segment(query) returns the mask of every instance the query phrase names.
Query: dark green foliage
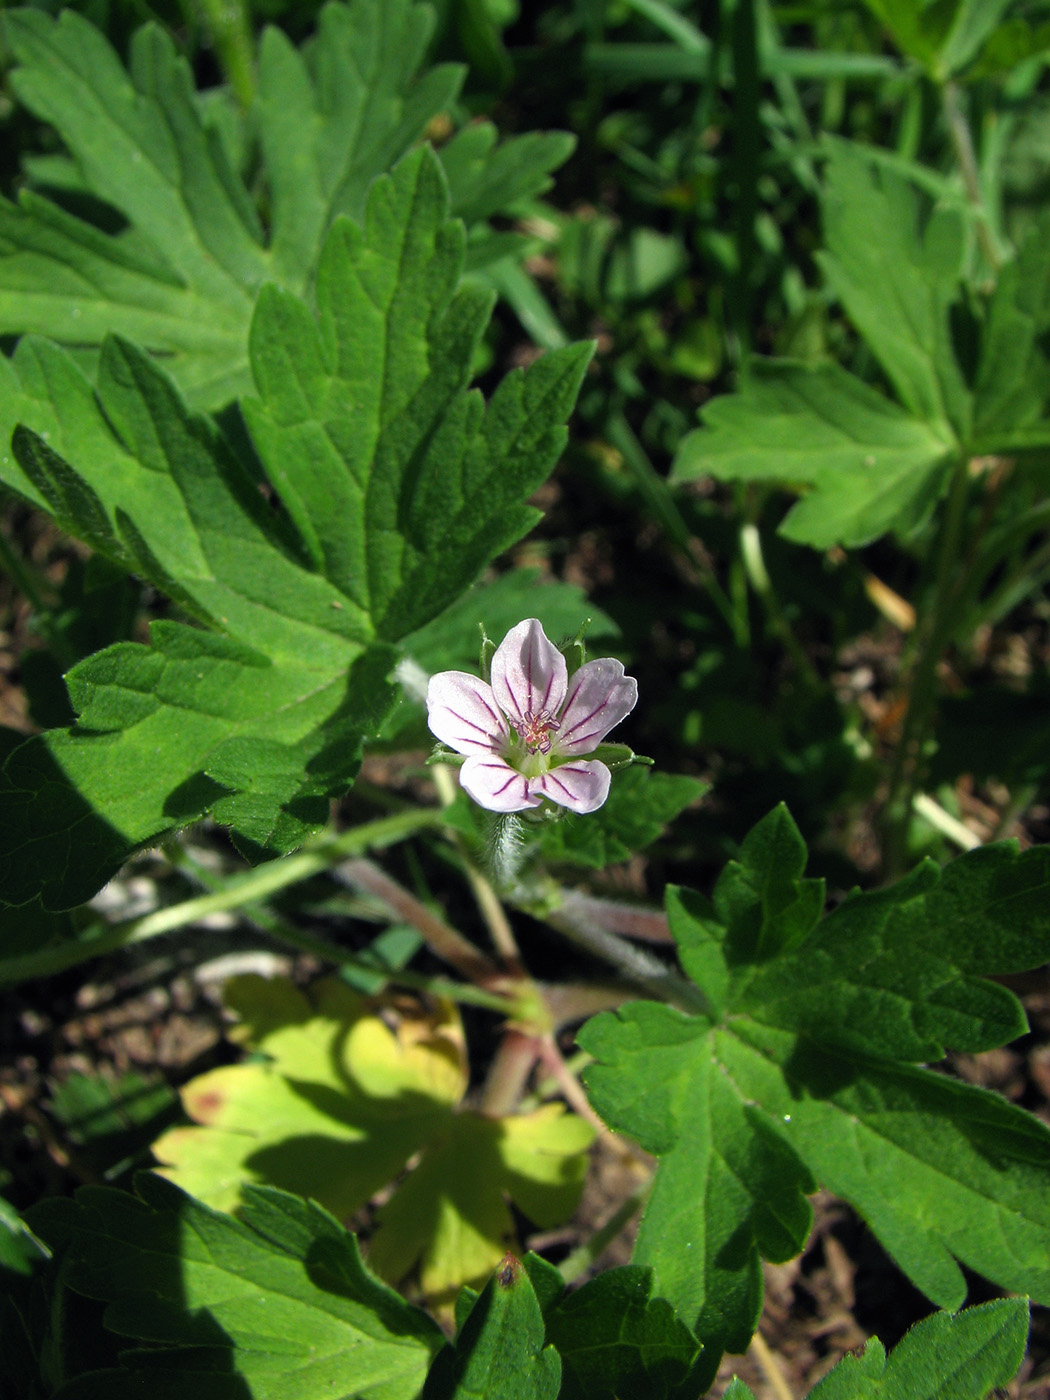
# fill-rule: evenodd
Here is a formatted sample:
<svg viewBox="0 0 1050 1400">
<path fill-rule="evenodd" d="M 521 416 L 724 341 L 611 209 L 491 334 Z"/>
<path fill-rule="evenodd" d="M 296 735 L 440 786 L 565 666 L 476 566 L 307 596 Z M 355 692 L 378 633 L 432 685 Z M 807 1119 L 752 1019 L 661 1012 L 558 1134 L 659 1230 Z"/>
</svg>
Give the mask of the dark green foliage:
<svg viewBox="0 0 1050 1400">
<path fill-rule="evenodd" d="M 883 892 L 854 896 L 822 920 L 820 884 L 802 877 L 806 851 L 790 817 L 781 808 L 760 823 L 720 879 L 712 905 L 690 891 L 670 891 L 667 904 L 682 966 L 711 1003 L 709 1018 L 639 1002 L 591 1020 L 578 1038 L 599 1063 L 585 1073 L 591 1100 L 609 1123 L 662 1159 L 635 1249 L 635 1261 L 653 1267 L 657 1285 L 708 1346 L 742 1350 L 761 1306 L 760 1257 L 783 1261 L 802 1248 L 810 1226 L 806 1196 L 819 1183 L 851 1201 L 915 1283 L 941 1306 L 958 1307 L 966 1295 L 959 1261 L 1011 1289 L 1050 1301 L 1049 1131 L 1003 1099 L 910 1064 L 943 1056 L 945 1048 L 987 1049 L 1025 1031 L 1017 999 L 986 975 L 1040 965 L 1050 953 L 1046 920 L 1050 865 L 1045 847 L 1019 854 L 1011 845 L 989 847 L 958 859 L 941 873 L 931 863 Z"/>
</svg>

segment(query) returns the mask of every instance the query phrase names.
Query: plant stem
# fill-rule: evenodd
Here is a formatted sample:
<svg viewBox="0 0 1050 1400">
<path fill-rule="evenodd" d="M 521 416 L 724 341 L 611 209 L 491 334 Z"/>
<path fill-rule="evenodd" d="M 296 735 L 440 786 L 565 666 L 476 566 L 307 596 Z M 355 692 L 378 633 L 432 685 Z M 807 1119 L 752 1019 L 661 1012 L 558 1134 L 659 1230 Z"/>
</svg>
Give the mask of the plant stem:
<svg viewBox="0 0 1050 1400">
<path fill-rule="evenodd" d="M 358 826 L 337 836 L 323 835 L 312 840 L 301 851 L 227 880 L 222 889 L 113 925 L 100 924 L 98 935 L 0 961 L 0 985 L 7 985 L 31 978 L 48 976 L 98 956 L 114 952 L 130 944 L 181 928 L 216 913 L 233 911 L 264 900 L 283 889 L 319 873 L 364 850 L 393 844 L 425 829 L 442 825 L 442 812 L 431 808 L 419 808 Z"/>
<path fill-rule="evenodd" d="M 535 1034 L 508 1026 L 504 1031 L 488 1072 L 479 1103 L 480 1112 L 489 1117 L 505 1117 L 515 1109 L 521 1098 L 527 1081 L 539 1054 L 539 1040 Z"/>
<path fill-rule="evenodd" d="M 244 0 L 199 0 L 207 29 L 226 77 L 242 109 L 247 110 L 254 100 L 256 86 L 252 34 Z"/>
<path fill-rule="evenodd" d="M 916 793 L 913 800 L 913 810 L 933 827 L 944 835 L 962 850 L 973 850 L 982 844 L 981 838 L 962 822 L 953 816 L 927 794 Z"/>
<path fill-rule="evenodd" d="M 996 244 L 989 213 L 981 186 L 979 171 L 970 128 L 962 107 L 959 88 L 955 82 L 949 80 L 942 85 L 943 110 L 968 199 L 977 216 L 976 229 L 978 241 L 992 272 L 997 272 L 1001 261 Z"/>
<path fill-rule="evenodd" d="M 581 891 L 564 889 L 559 891 L 561 909 L 576 913 L 611 932 L 650 942 L 673 944 L 667 917 L 663 911 L 591 895 Z"/>
<path fill-rule="evenodd" d="M 520 953 L 505 910 L 493 886 L 484 874 L 475 864 L 458 833 L 452 833 L 452 840 L 461 860 L 464 871 L 479 910 L 489 930 L 492 941 L 509 975 L 521 978 L 525 973 Z M 455 799 L 457 791 L 456 781 L 448 768 L 436 763 L 432 769 L 434 784 L 443 807 L 448 807 Z"/>
<path fill-rule="evenodd" d="M 469 980 L 496 991 L 506 986 L 508 979 L 485 954 L 420 900 L 399 884 L 377 865 L 364 857 L 345 861 L 334 871 L 335 875 L 357 888 L 378 897 L 404 921 L 412 925 L 422 935 L 433 952 Z"/>
<path fill-rule="evenodd" d="M 918 658 L 911 680 L 906 713 L 890 776 L 885 804 L 887 873 L 892 877 L 901 871 L 904 859 L 907 833 L 915 795 L 922 777 L 922 757 L 931 724 L 936 697 L 937 670 L 946 642 L 955 624 L 952 607 L 956 566 L 968 495 L 969 480 L 967 460 L 961 459 L 957 462 L 951 484 L 940 544 L 932 603 L 926 620 Z"/>
<path fill-rule="evenodd" d="M 614 967 L 629 981 L 652 997 L 669 1003 L 690 1014 L 710 1014 L 710 1005 L 702 990 L 678 975 L 652 954 L 637 948 L 598 925 L 577 908 L 563 906 L 553 910 L 547 907 L 535 908 L 523 900 L 522 908 L 553 927 L 579 946 Z"/>
</svg>

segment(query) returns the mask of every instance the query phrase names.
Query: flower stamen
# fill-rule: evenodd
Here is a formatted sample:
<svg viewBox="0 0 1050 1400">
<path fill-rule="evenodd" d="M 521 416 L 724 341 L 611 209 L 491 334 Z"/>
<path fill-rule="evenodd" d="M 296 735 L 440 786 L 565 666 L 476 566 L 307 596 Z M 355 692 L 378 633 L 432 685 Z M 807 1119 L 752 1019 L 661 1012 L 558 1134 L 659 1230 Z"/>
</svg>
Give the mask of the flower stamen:
<svg viewBox="0 0 1050 1400">
<path fill-rule="evenodd" d="M 530 710 L 525 711 L 521 719 L 512 719 L 511 723 L 530 753 L 539 752 L 546 755 L 550 750 L 552 745 L 551 732 L 560 729 L 559 723 L 550 710 L 544 709 L 535 714 Z"/>
</svg>

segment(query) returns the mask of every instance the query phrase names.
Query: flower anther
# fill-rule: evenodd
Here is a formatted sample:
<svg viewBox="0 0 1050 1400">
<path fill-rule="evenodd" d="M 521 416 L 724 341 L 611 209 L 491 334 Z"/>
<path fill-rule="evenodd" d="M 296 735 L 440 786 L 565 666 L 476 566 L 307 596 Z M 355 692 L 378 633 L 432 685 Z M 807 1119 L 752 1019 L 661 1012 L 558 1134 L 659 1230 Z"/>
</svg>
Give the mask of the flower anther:
<svg viewBox="0 0 1050 1400">
<path fill-rule="evenodd" d="M 610 769 L 601 760 L 587 757 L 637 704 L 637 683 L 616 659 L 603 658 L 588 662 L 569 676 L 564 655 L 548 640 L 538 619 L 527 619 L 510 630 L 492 657 L 490 685 L 468 673 L 447 670 L 430 678 L 427 697 L 429 727 L 436 737 L 466 760 L 460 770 L 461 785 L 476 802 L 489 810 L 505 813 L 537 808 L 546 800 L 578 813 L 593 812 L 607 800 L 611 779 Z"/>
</svg>

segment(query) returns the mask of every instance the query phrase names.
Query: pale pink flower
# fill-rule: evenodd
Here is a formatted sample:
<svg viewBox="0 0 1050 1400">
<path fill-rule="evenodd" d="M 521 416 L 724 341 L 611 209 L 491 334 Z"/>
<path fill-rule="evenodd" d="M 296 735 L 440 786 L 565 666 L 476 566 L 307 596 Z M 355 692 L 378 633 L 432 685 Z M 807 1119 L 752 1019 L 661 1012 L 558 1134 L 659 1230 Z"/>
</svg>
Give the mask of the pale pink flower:
<svg viewBox="0 0 1050 1400">
<path fill-rule="evenodd" d="M 512 629 L 494 653 L 491 665 L 491 685 L 468 673 L 449 671 L 432 676 L 427 693 L 428 725 L 437 738 L 458 754 L 467 756 L 460 770 L 461 785 L 478 804 L 495 812 L 510 813 L 537 807 L 546 799 L 578 813 L 590 813 L 604 804 L 610 788 L 611 771 L 600 759 L 587 758 L 637 703 L 637 683 L 614 658 L 601 658 L 586 663 L 568 677 L 566 660 L 546 636 L 538 619 L 527 619 Z"/>
</svg>

